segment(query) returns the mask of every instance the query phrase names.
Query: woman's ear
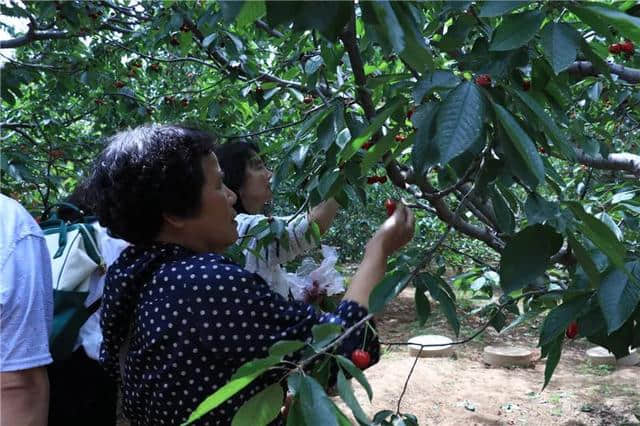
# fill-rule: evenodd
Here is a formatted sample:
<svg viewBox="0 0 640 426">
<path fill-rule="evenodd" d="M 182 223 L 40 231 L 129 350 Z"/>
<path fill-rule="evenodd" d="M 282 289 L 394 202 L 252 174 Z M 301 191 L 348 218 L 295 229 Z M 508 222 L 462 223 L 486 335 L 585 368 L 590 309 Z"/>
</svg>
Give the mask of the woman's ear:
<svg viewBox="0 0 640 426">
<path fill-rule="evenodd" d="M 183 229 L 185 225 L 185 221 L 184 218 L 180 218 L 180 217 L 164 213 L 163 214 L 162 216 L 165 224 L 165 226 L 169 226 L 170 228 L 177 229 Z"/>
</svg>

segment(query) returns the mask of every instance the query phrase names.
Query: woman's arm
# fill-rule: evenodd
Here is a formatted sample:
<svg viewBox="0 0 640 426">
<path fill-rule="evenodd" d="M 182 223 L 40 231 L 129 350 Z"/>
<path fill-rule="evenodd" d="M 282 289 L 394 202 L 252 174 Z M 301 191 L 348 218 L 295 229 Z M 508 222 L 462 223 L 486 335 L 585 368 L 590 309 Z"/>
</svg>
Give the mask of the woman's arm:
<svg viewBox="0 0 640 426">
<path fill-rule="evenodd" d="M 252 272 L 256 272 L 262 269 L 285 263 L 294 259 L 316 246 L 316 241 L 312 238 L 307 239 L 306 235 L 309 228 L 309 222 L 308 217 L 302 216 L 291 220 L 291 217 L 277 217 L 276 219 L 288 222 L 285 231 L 288 235 L 288 245 L 285 247 L 280 240 L 274 240 L 270 242 L 265 246 L 260 247 L 260 251 L 256 250 L 261 235 L 252 235 L 251 229 L 267 217 L 263 215 L 247 215 L 243 214 L 236 217 L 240 239 L 245 235 L 249 234 L 250 239 L 244 251 L 245 259 L 245 267 Z"/>
<path fill-rule="evenodd" d="M 368 307 L 369 296 L 374 287 L 383 279 L 386 269 L 387 257 L 406 244 L 412 239 L 414 231 L 414 217 L 410 210 L 400 202 L 393 215 L 389 217 L 367 244 L 364 257 L 345 294 L 343 300 L 349 300 L 354 301 L 364 307 Z"/>
<path fill-rule="evenodd" d="M 320 233 L 323 234 L 328 230 L 332 223 L 337 213 L 339 206 L 337 202 L 334 198 L 330 198 L 314 207 L 310 212 L 308 216 L 310 224 L 312 222 L 317 223 L 320 229 Z"/>
</svg>

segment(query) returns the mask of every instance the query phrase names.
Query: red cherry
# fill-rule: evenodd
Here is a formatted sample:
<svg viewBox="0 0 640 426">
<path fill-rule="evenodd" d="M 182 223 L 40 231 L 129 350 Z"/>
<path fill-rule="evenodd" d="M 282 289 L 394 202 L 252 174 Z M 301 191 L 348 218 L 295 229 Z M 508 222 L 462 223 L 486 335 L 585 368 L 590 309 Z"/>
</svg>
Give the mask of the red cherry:
<svg viewBox="0 0 640 426">
<path fill-rule="evenodd" d="M 412 108 L 408 110 L 406 114 L 407 119 L 411 120 L 412 116 L 414 113 L 415 112 L 415 108 Z"/>
<path fill-rule="evenodd" d="M 402 141 L 406 140 L 406 136 L 405 136 L 402 134 L 399 134 L 395 135 L 395 141 L 398 142 L 404 142 Z"/>
<path fill-rule="evenodd" d="M 362 145 L 362 149 L 367 150 L 371 148 L 374 144 L 372 141 L 367 141 Z"/>
<path fill-rule="evenodd" d="M 487 87 L 491 86 L 491 77 L 487 74 L 481 74 L 475 77 L 475 83 L 483 87 Z"/>
<path fill-rule="evenodd" d="M 351 357 L 352 362 L 360 369 L 365 369 L 370 365 L 371 359 L 370 354 L 366 351 L 359 349 L 357 349 L 352 352 Z"/>
<path fill-rule="evenodd" d="M 576 321 L 572 321 L 567 328 L 565 333 L 567 338 L 572 339 L 574 339 L 578 334 L 578 325 Z"/>
<path fill-rule="evenodd" d="M 391 199 L 387 199 L 385 202 L 385 206 L 388 218 L 389 217 L 394 213 L 394 212 L 396 208 L 396 203 L 395 201 Z"/>
<path fill-rule="evenodd" d="M 125 83 L 119 80 L 113 83 L 114 87 L 119 88 L 121 88 L 125 86 Z"/>
<path fill-rule="evenodd" d="M 621 52 L 622 51 L 622 47 L 620 44 L 616 43 L 609 46 L 609 52 L 615 54 L 617 54 Z"/>
<path fill-rule="evenodd" d="M 306 96 L 305 98 L 304 96 L 303 102 L 306 104 L 311 104 L 313 101 L 313 97 L 311 96 Z"/>
<path fill-rule="evenodd" d="M 367 178 L 367 184 L 371 185 L 377 183 L 378 181 L 378 176 L 370 176 L 368 177 Z"/>
<path fill-rule="evenodd" d="M 64 156 L 64 152 L 63 151 L 59 149 L 55 149 L 55 150 L 50 151 L 49 155 L 51 159 L 58 159 L 63 157 Z"/>
<path fill-rule="evenodd" d="M 631 54 L 634 53 L 634 46 L 633 42 L 626 40 L 628 41 L 626 41 L 620 45 L 620 48 L 623 52 Z"/>
<path fill-rule="evenodd" d="M 545 148 L 543 147 L 539 147 L 538 150 L 541 154 L 545 154 L 546 152 Z"/>
<path fill-rule="evenodd" d="M 531 81 L 529 80 L 524 80 L 522 84 L 522 87 L 524 91 L 529 91 L 531 87 Z"/>
<path fill-rule="evenodd" d="M 378 178 L 378 182 L 382 184 L 383 184 L 387 182 L 387 176 L 381 176 L 379 177 Z"/>
</svg>

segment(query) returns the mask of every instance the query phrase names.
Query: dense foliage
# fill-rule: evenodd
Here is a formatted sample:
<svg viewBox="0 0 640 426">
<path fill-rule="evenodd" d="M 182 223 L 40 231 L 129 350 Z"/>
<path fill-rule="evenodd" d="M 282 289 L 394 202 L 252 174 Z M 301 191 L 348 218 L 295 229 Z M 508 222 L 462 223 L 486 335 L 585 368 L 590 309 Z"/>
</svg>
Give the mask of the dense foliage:
<svg viewBox="0 0 640 426">
<path fill-rule="evenodd" d="M 456 232 L 455 249 L 481 260 L 499 258 L 496 274 L 479 267 L 457 282 L 482 288 L 488 282 L 498 282 L 504 296 L 484 309 L 496 329 L 506 327 L 504 309 L 518 315 L 518 323 L 545 313 L 539 341 L 547 361 L 545 384 L 550 380 L 566 338 L 579 336 L 610 349 L 619 358 L 640 345 L 640 279 L 637 180 L 640 175 L 640 157 L 635 155 L 640 139 L 640 57 L 634 49 L 640 41 L 640 8 L 632 1 L 605 3 L 568 1 L 298 2 L 131 2 L 109 0 L 93 2 L 8 2 L 0 6 L 2 15 L 22 18 L 29 28 L 23 33 L 3 23 L 14 38 L 0 42 L 5 61 L 1 76 L 3 112 L 0 166 L 3 190 L 35 211 L 46 207 L 71 191 L 100 148 L 100 138 L 127 126 L 148 122 L 189 121 L 209 129 L 224 139 L 245 135 L 256 139 L 276 167 L 274 185 L 290 207 L 310 206 L 333 195 L 348 209 L 355 235 L 359 235 L 356 220 L 366 220 L 372 209 L 361 204 L 389 193 L 403 198 L 417 211 L 421 243 L 393 262 L 392 269 L 372 295 L 371 308 L 374 313 L 407 285 L 416 286 L 416 313 L 424 322 L 435 299 L 458 334 L 454 294 L 442 276 L 446 268 L 430 261 L 444 250 L 443 241 Z M 292 369 L 288 385 L 297 394 L 288 417 L 295 424 L 303 418 L 314 424 L 344 424 L 346 419 L 321 390 L 322 372 L 307 377 Z M 201 409 L 223 400 L 299 346 L 293 342 L 240 374 Z M 348 359 L 339 359 L 338 390 L 360 423 L 370 422 L 355 401 L 342 370 L 369 386 Z M 236 419 L 254 424 L 256 412 L 270 419 L 278 413 L 258 408 L 282 396 L 276 386 L 256 396 Z M 341 331 L 321 329 L 316 337 L 325 344 L 307 348 L 310 357 Z M 403 418 L 407 425 L 416 422 L 410 415 L 381 411 L 374 422 Z M 484 253 L 477 248 L 470 240 L 484 244 Z"/>
</svg>

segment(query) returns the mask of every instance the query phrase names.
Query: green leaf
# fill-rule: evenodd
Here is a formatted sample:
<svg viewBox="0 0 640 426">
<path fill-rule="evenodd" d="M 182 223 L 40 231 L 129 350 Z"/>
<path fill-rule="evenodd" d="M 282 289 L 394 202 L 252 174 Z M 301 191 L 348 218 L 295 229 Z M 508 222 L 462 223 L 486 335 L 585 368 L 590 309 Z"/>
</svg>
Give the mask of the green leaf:
<svg viewBox="0 0 640 426">
<path fill-rule="evenodd" d="M 250 24 L 252 24 L 258 19 L 265 15 L 266 11 L 264 0 L 253 0 L 249 1 L 245 1 L 242 8 L 236 18 L 236 23 L 241 27 Z"/>
<path fill-rule="evenodd" d="M 183 425 L 189 425 L 220 405 L 244 388 L 256 379 L 264 370 L 257 371 L 252 374 L 233 379 L 204 400 L 191 414 L 188 419 Z"/>
<path fill-rule="evenodd" d="M 559 215 L 559 205 L 556 203 L 547 201 L 535 192 L 530 193 L 525 203 L 524 209 L 528 224 L 529 225 L 533 225 L 538 223 L 542 223 Z"/>
<path fill-rule="evenodd" d="M 430 73 L 426 73 L 416 84 L 413 90 L 414 104 L 421 104 L 424 98 L 435 91 L 443 89 L 452 89 L 458 86 L 460 82 L 460 79 L 450 71 L 441 70 L 437 70 Z"/>
<path fill-rule="evenodd" d="M 295 135 L 295 139 L 298 140 L 307 134 L 307 133 L 330 113 L 331 113 L 335 110 L 335 106 L 331 104 L 331 106 L 327 108 L 323 108 L 307 116 L 304 123 Z"/>
<path fill-rule="evenodd" d="M 489 0 L 484 2 L 483 2 L 480 10 L 478 14 L 479 17 L 496 17 L 501 16 L 513 10 L 523 6 L 529 3 L 525 0 L 512 1 L 504 0 Z"/>
<path fill-rule="evenodd" d="M 286 420 L 286 426 L 293 426 L 306 425 L 303 413 L 302 414 L 299 398 L 295 397 L 297 398 L 293 398 L 291 405 L 290 405 Z"/>
<path fill-rule="evenodd" d="M 545 379 L 543 389 L 546 388 L 561 357 L 562 345 L 564 338 L 564 334 L 560 334 L 552 343 L 550 343 L 546 351 L 548 355 L 547 360 L 545 366 L 545 371 L 544 375 Z"/>
<path fill-rule="evenodd" d="M 366 141 L 370 139 L 372 135 L 380 129 L 384 123 L 403 102 L 403 98 L 395 98 L 389 102 L 387 107 L 383 111 L 379 112 L 367 127 L 358 136 L 351 140 L 351 142 L 346 145 L 339 155 L 339 162 L 344 162 L 349 160 Z"/>
<path fill-rule="evenodd" d="M 541 328 L 539 344 L 540 347 L 548 345 L 560 335 L 564 333 L 569 324 L 576 319 L 581 310 L 585 307 L 590 295 L 584 295 L 572 300 L 567 301 L 551 310 L 545 319 Z"/>
<path fill-rule="evenodd" d="M 420 326 L 423 326 L 426 322 L 431 312 L 431 308 L 429 300 L 425 294 L 426 288 L 422 285 L 418 285 L 420 286 L 416 286 L 415 294 L 415 298 L 416 310 Z"/>
<path fill-rule="evenodd" d="M 640 299 L 640 287 L 637 280 L 640 276 L 640 261 L 626 263 L 626 270 L 630 272 L 632 276 L 636 278 L 636 282 L 631 281 L 626 271 L 618 269 L 613 270 L 603 278 L 598 294 L 598 299 L 602 312 L 607 324 L 607 331 L 609 335 L 620 328 L 627 320 L 638 306 Z"/>
<path fill-rule="evenodd" d="M 312 346 L 317 350 L 319 350 L 331 342 L 339 336 L 342 331 L 342 327 L 340 325 L 331 323 L 326 323 L 313 326 L 312 329 L 313 341 Z"/>
<path fill-rule="evenodd" d="M 621 269 L 624 269 L 624 261 L 626 250 L 623 244 L 618 240 L 613 232 L 602 222 L 592 215 L 587 213 L 579 202 L 564 202 L 571 210 L 575 217 L 582 222 L 578 226 L 585 236 L 595 244 L 598 248 L 604 252 L 614 265 Z"/>
<path fill-rule="evenodd" d="M 346 378 L 343 372 L 339 369 L 337 377 L 337 387 L 339 394 L 342 399 L 351 410 L 353 414 L 356 419 L 364 424 L 368 424 L 369 420 L 367 416 L 362 409 L 359 403 L 354 394 L 352 389 L 351 384 Z"/>
<path fill-rule="evenodd" d="M 580 44 L 579 42 L 581 38 L 580 34 L 570 25 L 566 23 L 557 23 L 551 22 L 543 28 L 541 35 L 543 51 L 546 58 L 551 65 L 556 75 L 568 68 L 576 59 Z"/>
<path fill-rule="evenodd" d="M 399 271 L 386 275 L 380 283 L 378 283 L 371 293 L 369 299 L 369 312 L 374 313 L 379 311 L 390 301 L 405 288 L 408 283 L 409 274 Z"/>
<path fill-rule="evenodd" d="M 457 49 L 463 46 L 469 34 L 478 24 L 476 18 L 470 14 L 463 14 L 458 16 L 453 24 L 447 28 L 447 32 L 437 44 L 438 48 L 444 51 L 449 51 Z"/>
<path fill-rule="evenodd" d="M 544 14 L 540 11 L 529 11 L 521 13 L 506 16 L 500 25 L 495 29 L 489 50 L 492 51 L 501 51 L 512 50 L 522 46 L 529 42 L 536 34 L 544 18 Z"/>
<path fill-rule="evenodd" d="M 508 234 L 512 234 L 515 229 L 515 219 L 513 213 L 500 193 L 497 189 L 493 188 L 491 197 L 493 209 L 495 214 L 498 226 L 501 232 Z"/>
<path fill-rule="evenodd" d="M 278 356 L 267 356 L 269 357 L 255 359 L 244 364 L 237 369 L 234 373 L 231 378 L 232 380 L 248 376 L 255 374 L 259 374 L 263 372 L 267 369 L 279 363 L 282 357 Z"/>
<path fill-rule="evenodd" d="M 420 176 L 425 175 L 428 169 L 438 163 L 439 159 L 439 153 L 438 148 L 433 139 L 433 129 L 435 126 L 435 118 L 438 112 L 438 103 L 434 102 L 430 102 L 419 106 L 412 118 L 414 125 L 418 129 L 416 135 L 411 157 L 415 171 Z"/>
<path fill-rule="evenodd" d="M 331 401 L 320 384 L 316 380 L 309 376 L 302 376 L 300 380 L 300 386 L 296 396 L 298 397 L 300 404 L 300 408 L 305 420 L 305 425 L 310 426 L 338 426 L 335 412 Z"/>
<path fill-rule="evenodd" d="M 321 177 L 318 184 L 318 190 L 322 198 L 326 199 L 332 188 L 334 184 L 340 176 L 340 174 L 330 170 Z"/>
<path fill-rule="evenodd" d="M 597 215 L 597 218 L 605 224 L 614 234 L 618 240 L 622 241 L 624 236 L 620 228 L 611 217 L 607 213 L 603 212 Z"/>
<path fill-rule="evenodd" d="M 338 408 L 336 404 L 332 401 L 333 407 L 336 414 L 337 419 L 339 426 L 352 426 L 352 424 L 349 418 Z"/>
<path fill-rule="evenodd" d="M 372 389 L 363 372 L 357 367 L 348 359 L 340 355 L 336 355 L 336 359 L 341 367 L 361 384 L 367 393 L 369 399 L 371 402 L 373 395 Z"/>
<path fill-rule="evenodd" d="M 377 141 L 372 147 L 368 149 L 361 164 L 361 172 L 364 176 L 384 154 L 388 152 L 393 145 L 396 144 L 394 137 L 397 134 L 396 131 L 392 131 Z"/>
<path fill-rule="evenodd" d="M 404 32 L 405 42 L 405 49 L 401 52 L 399 52 L 402 59 L 418 72 L 422 73 L 428 70 L 432 70 L 434 66 L 432 50 L 425 43 L 420 24 L 415 18 L 416 13 L 421 13 L 411 2 L 392 2 L 393 9 L 399 22 L 401 30 Z"/>
<path fill-rule="evenodd" d="M 322 56 L 318 55 L 316 55 L 306 60 L 304 67 L 304 70 L 306 74 L 310 75 L 315 73 L 324 63 Z"/>
<path fill-rule="evenodd" d="M 509 91 L 519 98 L 534 114 L 538 118 L 539 122 L 545 130 L 546 134 L 550 137 L 554 144 L 560 151 L 567 160 L 572 161 L 576 160 L 576 154 L 574 148 L 569 142 L 569 137 L 559 128 L 551 117 L 538 102 L 537 100 L 530 95 L 520 90 L 512 89 Z"/>
<path fill-rule="evenodd" d="M 353 9 L 353 3 L 349 2 L 333 2 L 329 3 L 322 1 L 266 1 L 267 19 L 271 26 L 293 22 L 293 26 L 294 30 L 299 31 L 314 29 L 318 30 L 322 35 L 332 42 L 336 40 L 349 20 Z"/>
<path fill-rule="evenodd" d="M 421 273 L 416 279 L 423 283 L 428 288 L 429 292 L 434 299 L 439 302 L 439 307 L 444 314 L 453 329 L 456 336 L 459 335 L 460 324 L 457 315 L 454 300 L 448 292 L 446 291 L 447 285 L 443 280 L 428 273 Z"/>
<path fill-rule="evenodd" d="M 493 106 L 497 117 L 521 159 L 525 163 L 535 179 L 534 183 L 539 184 L 544 182 L 545 171 L 543 163 L 533 142 L 529 136 L 520 126 L 516 120 L 506 109 L 499 105 L 494 103 Z"/>
<path fill-rule="evenodd" d="M 600 33 L 605 36 L 610 36 L 608 28 L 609 24 L 619 31 L 621 36 L 632 40 L 636 43 L 640 43 L 640 18 L 629 15 L 619 10 L 612 8 L 606 4 L 593 2 L 588 2 L 570 6 L 570 10 L 584 22 Z"/>
<path fill-rule="evenodd" d="M 531 284 L 537 278 L 544 273 L 550 264 L 550 257 L 560 250 L 563 241 L 562 236 L 549 226 L 537 224 L 526 228 L 519 232 L 507 242 L 500 263 L 500 284 L 506 295 L 507 294 Z"/>
<path fill-rule="evenodd" d="M 398 53 L 402 52 L 405 47 L 405 37 L 404 32 L 389 1 L 378 1 L 374 2 L 364 2 L 360 5 L 363 12 L 363 19 L 374 28 L 378 38 L 382 45 L 387 50 L 392 50 Z"/>
<path fill-rule="evenodd" d="M 591 288 L 597 288 L 600 283 L 600 275 L 596 266 L 588 252 L 573 233 L 567 231 L 568 242 L 573 253 L 584 271 L 589 278 Z"/>
<path fill-rule="evenodd" d="M 478 86 L 470 82 L 464 82 L 451 91 L 440 107 L 438 112 L 434 137 L 434 142 L 438 147 L 440 155 L 440 163 L 444 166 L 451 160 L 466 151 L 483 135 L 483 131 L 486 112 L 486 104 L 483 96 Z"/>
<path fill-rule="evenodd" d="M 284 393 L 282 387 L 279 383 L 274 383 L 252 397 L 241 406 L 234 416 L 232 422 L 232 426 L 266 426 L 280 415 L 280 409 L 284 400 Z"/>
<path fill-rule="evenodd" d="M 296 340 L 281 340 L 273 344 L 269 349 L 269 355 L 278 357 L 282 357 L 297 351 L 305 346 L 305 342 L 300 341 Z"/>
</svg>

